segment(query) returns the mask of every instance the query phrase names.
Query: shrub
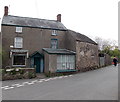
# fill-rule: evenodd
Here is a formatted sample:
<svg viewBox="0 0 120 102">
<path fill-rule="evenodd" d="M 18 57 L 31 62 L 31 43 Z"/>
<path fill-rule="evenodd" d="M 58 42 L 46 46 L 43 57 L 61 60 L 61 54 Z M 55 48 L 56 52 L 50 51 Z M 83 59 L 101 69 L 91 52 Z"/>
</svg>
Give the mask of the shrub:
<svg viewBox="0 0 120 102">
<path fill-rule="evenodd" d="M 30 79 L 35 77 L 34 73 L 32 72 L 28 72 L 28 76 Z"/>
<path fill-rule="evenodd" d="M 22 74 L 24 74 L 24 70 L 20 69 L 19 68 L 19 73 Z"/>
<path fill-rule="evenodd" d="M 6 69 L 0 69 L 0 75 L 3 75 L 7 73 Z"/>
<path fill-rule="evenodd" d="M 14 69 L 10 71 L 11 76 L 12 75 L 15 75 L 16 74 L 16 70 Z"/>
</svg>

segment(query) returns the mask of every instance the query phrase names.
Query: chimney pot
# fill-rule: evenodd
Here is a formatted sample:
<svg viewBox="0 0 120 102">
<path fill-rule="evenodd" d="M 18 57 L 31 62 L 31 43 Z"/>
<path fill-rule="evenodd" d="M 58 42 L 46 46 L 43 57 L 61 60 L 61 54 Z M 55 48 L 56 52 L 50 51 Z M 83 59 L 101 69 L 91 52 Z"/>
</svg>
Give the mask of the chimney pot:
<svg viewBox="0 0 120 102">
<path fill-rule="evenodd" d="M 61 14 L 58 14 L 57 17 L 57 21 L 61 22 Z"/>
<path fill-rule="evenodd" d="M 4 16 L 8 16 L 8 6 L 5 6 L 4 9 Z"/>
</svg>

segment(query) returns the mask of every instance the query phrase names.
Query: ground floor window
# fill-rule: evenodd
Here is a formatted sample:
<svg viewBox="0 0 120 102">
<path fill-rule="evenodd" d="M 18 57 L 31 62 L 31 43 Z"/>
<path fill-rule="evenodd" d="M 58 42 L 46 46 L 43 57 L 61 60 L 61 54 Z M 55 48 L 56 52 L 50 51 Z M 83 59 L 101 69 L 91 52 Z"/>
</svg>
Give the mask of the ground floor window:
<svg viewBox="0 0 120 102">
<path fill-rule="evenodd" d="M 57 69 L 60 70 L 71 69 L 75 69 L 75 55 L 58 55 L 57 58 Z"/>
<path fill-rule="evenodd" d="M 25 66 L 26 65 L 25 62 L 26 64 L 25 58 L 26 60 L 26 56 L 24 55 L 13 55 L 13 66 Z"/>
</svg>

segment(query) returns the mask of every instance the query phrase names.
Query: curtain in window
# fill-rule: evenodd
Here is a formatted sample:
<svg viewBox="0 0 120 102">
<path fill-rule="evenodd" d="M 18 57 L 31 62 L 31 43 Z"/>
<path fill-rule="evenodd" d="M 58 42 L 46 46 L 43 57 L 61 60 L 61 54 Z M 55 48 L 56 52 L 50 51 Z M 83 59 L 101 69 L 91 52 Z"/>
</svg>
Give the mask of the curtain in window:
<svg viewBox="0 0 120 102">
<path fill-rule="evenodd" d="M 58 55 L 57 58 L 57 69 L 61 70 L 68 69 L 74 69 L 75 67 L 75 56 L 73 55 Z"/>
<path fill-rule="evenodd" d="M 58 47 L 57 42 L 58 44 L 57 40 L 58 39 L 51 39 L 51 48 L 57 49 L 57 45 Z"/>
<path fill-rule="evenodd" d="M 23 38 L 19 37 L 16 37 L 14 40 L 14 47 L 17 48 L 22 48 L 23 46 Z"/>
</svg>

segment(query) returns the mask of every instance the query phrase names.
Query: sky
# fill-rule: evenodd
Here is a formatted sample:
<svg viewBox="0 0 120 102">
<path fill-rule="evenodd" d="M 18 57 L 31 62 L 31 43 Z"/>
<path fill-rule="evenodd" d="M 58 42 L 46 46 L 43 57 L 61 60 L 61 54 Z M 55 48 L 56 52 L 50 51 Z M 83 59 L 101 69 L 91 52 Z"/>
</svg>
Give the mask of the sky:
<svg viewBox="0 0 120 102">
<path fill-rule="evenodd" d="M 9 15 L 19 16 L 36 18 L 54 20 L 56 20 L 57 13 L 62 15 L 62 22 L 66 27 L 67 28 L 85 35 L 93 39 L 96 37 L 99 37 L 103 39 L 115 40 L 118 41 L 118 1 L 120 0 L 0 0 L 0 18 L 2 19 L 4 12 L 4 6 L 8 6 L 9 8 Z"/>
</svg>

